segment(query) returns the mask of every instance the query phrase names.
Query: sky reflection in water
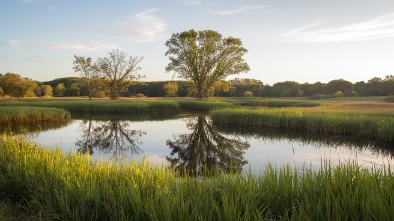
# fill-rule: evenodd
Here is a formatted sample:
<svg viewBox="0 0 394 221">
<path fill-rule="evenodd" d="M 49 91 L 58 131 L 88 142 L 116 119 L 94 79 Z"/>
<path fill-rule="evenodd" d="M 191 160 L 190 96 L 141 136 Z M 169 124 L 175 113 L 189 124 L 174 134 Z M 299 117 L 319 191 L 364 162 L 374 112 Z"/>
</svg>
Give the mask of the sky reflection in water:
<svg viewBox="0 0 394 221">
<path fill-rule="evenodd" d="M 393 152 L 388 144 L 381 144 L 368 141 L 363 141 L 349 137 L 317 137 L 313 135 L 305 136 L 299 133 L 269 130 L 265 131 L 255 130 L 252 134 L 241 131 L 217 128 L 212 126 L 209 118 L 193 115 L 174 119 L 153 121 L 107 120 L 94 120 L 94 118 L 82 120 L 74 120 L 65 127 L 42 132 L 33 136 L 33 140 L 48 147 L 55 147 L 60 146 L 65 152 L 69 151 L 91 153 L 94 159 L 102 158 L 120 161 L 127 160 L 144 160 L 156 165 L 173 165 L 183 169 L 195 175 L 206 170 L 215 168 L 222 171 L 239 170 L 251 170 L 255 172 L 262 171 L 269 162 L 279 167 L 287 163 L 300 167 L 304 166 L 316 169 L 320 167 L 322 160 L 330 160 L 332 164 L 354 160 L 364 165 L 392 163 Z M 203 147 L 203 143 L 209 143 L 208 146 Z M 191 137 L 194 141 L 187 142 Z M 228 145 L 224 149 L 222 145 Z"/>
</svg>

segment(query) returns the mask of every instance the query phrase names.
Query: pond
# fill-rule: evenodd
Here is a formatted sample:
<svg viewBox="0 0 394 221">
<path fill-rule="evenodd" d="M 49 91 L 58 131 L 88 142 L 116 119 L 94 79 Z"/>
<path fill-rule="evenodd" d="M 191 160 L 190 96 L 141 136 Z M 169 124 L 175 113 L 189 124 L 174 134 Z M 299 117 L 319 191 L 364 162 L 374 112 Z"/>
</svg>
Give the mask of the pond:
<svg viewBox="0 0 394 221">
<path fill-rule="evenodd" d="M 255 173 L 263 171 L 266 165 L 270 163 L 278 167 L 288 164 L 298 167 L 319 168 L 324 160 L 328 160 L 334 165 L 340 162 L 356 161 L 360 164 L 367 165 L 380 165 L 391 163 L 394 152 L 391 144 L 378 142 L 352 137 L 328 135 L 324 136 L 272 129 L 232 128 L 219 128 L 213 125 L 209 117 L 202 113 L 186 113 L 154 116 L 114 116 L 88 115 L 80 116 L 72 113 L 73 120 L 58 127 L 51 127 L 45 130 L 34 132 L 29 135 L 33 141 L 49 147 L 60 147 L 65 152 L 70 151 L 91 154 L 93 159 L 102 159 L 118 161 L 144 160 L 152 164 L 173 166 L 192 175 L 197 175 L 209 171 L 251 171 Z"/>
</svg>

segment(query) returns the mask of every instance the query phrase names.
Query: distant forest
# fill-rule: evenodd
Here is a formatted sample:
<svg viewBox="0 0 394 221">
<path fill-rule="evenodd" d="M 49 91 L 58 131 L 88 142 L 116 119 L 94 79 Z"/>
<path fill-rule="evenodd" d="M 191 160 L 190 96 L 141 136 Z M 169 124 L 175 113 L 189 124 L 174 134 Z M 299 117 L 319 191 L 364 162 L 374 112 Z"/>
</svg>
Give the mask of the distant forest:
<svg viewBox="0 0 394 221">
<path fill-rule="evenodd" d="M 389 75 L 384 78 L 374 77 L 366 82 L 362 81 L 354 83 L 341 79 L 333 80 L 327 83 L 318 82 L 314 83 L 300 83 L 292 81 L 279 82 L 272 85 L 265 84 L 261 81 L 256 79 L 241 78 L 237 78 L 227 81 L 218 81 L 209 91 L 209 96 L 214 97 L 309 97 L 317 99 L 328 98 L 338 96 L 383 96 L 394 95 L 394 75 Z M 88 91 L 84 79 L 79 77 L 67 77 L 44 82 L 36 81 L 28 78 L 24 78 L 17 74 L 10 73 L 0 74 L 0 96 L 23 97 L 31 97 L 52 96 L 56 97 L 71 96 L 88 96 Z M 120 96 L 127 97 L 135 96 L 140 97 L 195 97 L 197 92 L 193 82 L 181 80 L 183 81 L 126 81 L 119 87 Z M 104 87 L 105 82 L 101 83 L 95 83 L 96 87 L 92 97 L 105 97 L 109 95 L 108 89 Z"/>
</svg>

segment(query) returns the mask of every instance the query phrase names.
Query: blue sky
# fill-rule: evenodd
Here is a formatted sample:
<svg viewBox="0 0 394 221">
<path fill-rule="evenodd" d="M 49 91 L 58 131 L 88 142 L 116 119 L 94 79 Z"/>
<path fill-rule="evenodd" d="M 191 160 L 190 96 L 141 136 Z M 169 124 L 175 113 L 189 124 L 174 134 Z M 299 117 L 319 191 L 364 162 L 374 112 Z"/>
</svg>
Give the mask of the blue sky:
<svg viewBox="0 0 394 221">
<path fill-rule="evenodd" d="M 169 61 L 164 55 L 166 51 L 165 42 L 172 34 L 191 29 L 200 30 L 212 29 L 218 31 L 225 37 L 230 36 L 240 38 L 248 52 L 244 57 L 251 69 L 249 73 L 243 73 L 228 78 L 255 78 L 269 84 L 289 80 L 305 83 L 324 82 L 341 78 L 352 82 L 366 81 L 372 78 L 394 74 L 394 0 L 249 0 L 241 1 L 229 0 L 225 1 L 214 0 L 88 0 L 0 0 L 0 73 L 12 72 L 40 81 L 45 81 L 63 77 L 78 76 L 72 69 L 73 55 L 90 56 L 95 59 L 105 56 L 113 49 L 118 48 L 133 56 L 143 56 L 140 74 L 145 75 L 145 81 L 171 80 L 174 73 L 165 73 L 165 67 Z"/>
</svg>

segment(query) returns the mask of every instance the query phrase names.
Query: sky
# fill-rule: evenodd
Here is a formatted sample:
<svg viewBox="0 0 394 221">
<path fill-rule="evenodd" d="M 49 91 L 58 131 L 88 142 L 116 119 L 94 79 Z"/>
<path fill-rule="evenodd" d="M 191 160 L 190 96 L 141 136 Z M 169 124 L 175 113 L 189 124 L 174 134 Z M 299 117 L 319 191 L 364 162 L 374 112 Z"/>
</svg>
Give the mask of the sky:
<svg viewBox="0 0 394 221">
<path fill-rule="evenodd" d="M 164 72 L 169 60 L 165 55 L 167 49 L 165 43 L 173 34 L 192 29 L 199 31 L 209 29 L 217 31 L 225 37 L 231 36 L 241 39 L 244 47 L 249 50 L 243 57 L 250 67 L 250 72 L 231 76 L 227 80 L 235 78 L 254 78 L 271 85 L 278 82 L 293 81 L 301 83 L 328 82 L 335 79 L 343 79 L 351 82 L 366 81 L 374 77 L 383 78 L 387 75 L 394 75 L 394 0 L 225 0 L 51 0 L 0 0 L 0 73 L 12 72 L 39 81 L 48 81 L 58 78 L 79 76 L 72 68 L 75 55 L 96 58 L 107 56 L 111 50 L 118 49 L 130 55 L 142 57 L 140 74 L 145 76 L 144 81 L 156 81 L 177 80 L 176 74 Z"/>
</svg>

